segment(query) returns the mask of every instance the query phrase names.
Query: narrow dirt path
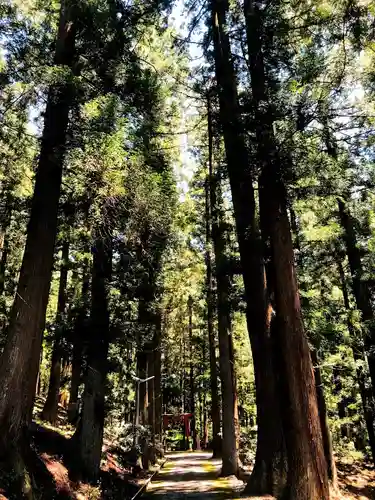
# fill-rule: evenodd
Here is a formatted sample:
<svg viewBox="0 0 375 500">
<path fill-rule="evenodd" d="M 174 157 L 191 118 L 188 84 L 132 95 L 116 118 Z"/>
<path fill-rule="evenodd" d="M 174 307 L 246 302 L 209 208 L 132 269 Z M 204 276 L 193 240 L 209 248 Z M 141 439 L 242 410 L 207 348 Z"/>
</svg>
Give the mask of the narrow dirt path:
<svg viewBox="0 0 375 500">
<path fill-rule="evenodd" d="M 211 459 L 211 454 L 202 452 L 180 452 L 167 455 L 168 460 L 165 466 L 155 478 L 150 485 L 147 492 L 146 498 L 150 500 L 160 498 L 168 500 L 178 500 L 182 499 L 191 500 L 197 499 L 212 500 L 232 499 L 239 498 L 238 492 L 243 488 L 243 483 L 235 478 L 220 478 L 219 476 L 221 465 L 221 461 Z"/>
</svg>

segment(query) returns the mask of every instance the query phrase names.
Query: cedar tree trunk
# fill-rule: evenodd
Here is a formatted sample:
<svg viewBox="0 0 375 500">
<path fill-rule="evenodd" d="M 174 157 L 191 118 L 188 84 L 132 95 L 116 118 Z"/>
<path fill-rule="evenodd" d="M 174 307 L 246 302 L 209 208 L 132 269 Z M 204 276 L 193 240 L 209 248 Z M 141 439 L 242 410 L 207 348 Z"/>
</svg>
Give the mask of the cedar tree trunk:
<svg viewBox="0 0 375 500">
<path fill-rule="evenodd" d="M 209 170 L 205 184 L 206 236 L 206 253 L 205 257 L 206 263 L 206 280 L 207 302 L 207 322 L 209 346 L 210 364 L 211 413 L 212 427 L 212 444 L 213 458 L 217 458 L 221 456 L 220 419 L 220 409 L 218 391 L 217 366 L 214 324 L 214 299 L 213 284 L 212 261 L 211 249 L 212 229 L 212 209 L 210 201 L 210 191 L 211 181 L 213 174 L 213 129 L 211 103 L 210 97 L 208 97 L 207 104 L 208 127 L 209 155 L 208 164 L 209 162 Z"/>
<path fill-rule="evenodd" d="M 268 302 L 263 261 L 261 237 L 257 222 L 255 200 L 250 162 L 246 147 L 243 127 L 241 121 L 238 101 L 236 77 L 232 60 L 226 22 L 228 7 L 228 0 L 211 0 L 213 34 L 216 78 L 219 89 L 220 118 L 223 130 L 228 172 L 231 188 L 239 247 L 247 305 L 247 324 L 252 350 L 254 366 L 258 420 L 258 431 L 256 460 L 254 471 L 263 471 L 265 475 L 279 466 L 284 451 L 279 448 L 282 441 L 279 431 L 280 425 L 268 425 L 272 420 L 275 408 L 278 404 L 274 399 L 270 399 L 274 393 L 272 389 L 274 383 L 275 375 L 271 361 L 265 363 L 265 360 L 271 360 L 273 355 L 271 351 Z M 271 493 L 279 486 L 272 483 L 279 474 L 272 474 L 267 478 L 258 473 L 252 478 L 255 493 Z"/>
<path fill-rule="evenodd" d="M 282 404 L 284 432 L 288 458 L 288 470 L 287 485 L 283 496 L 289 500 L 324 500 L 329 498 L 329 486 L 317 402 L 314 376 L 307 339 L 304 334 L 294 260 L 293 247 L 287 209 L 287 197 L 281 174 L 281 163 L 273 131 L 273 120 L 266 89 L 266 77 L 262 49 L 262 16 L 257 6 L 250 0 L 245 0 L 244 7 L 245 11 L 250 72 L 255 115 L 258 160 L 261 170 L 259 188 L 266 203 L 261 204 L 262 216 L 266 219 L 270 237 L 272 273 L 275 287 L 275 300 L 278 329 L 278 346 L 281 358 Z"/>
<path fill-rule="evenodd" d="M 35 186 L 25 248 L 17 291 L 11 313 L 7 341 L 0 362 L 0 384 L 2 388 L 0 396 L 0 424 L 2 431 L 0 439 L 0 456 L 16 446 L 22 438 L 22 431 L 29 423 L 31 416 L 39 365 L 41 347 L 52 272 L 55 241 L 57 226 L 57 216 L 69 113 L 72 100 L 72 85 L 68 82 L 50 86 L 47 102 L 38 168 L 35 179 Z M 62 2 L 55 58 L 55 65 L 72 68 L 74 60 L 74 51 L 75 29 L 70 2 Z"/>
<path fill-rule="evenodd" d="M 237 429 L 238 425 L 237 404 L 237 398 L 235 381 L 232 342 L 232 327 L 230 307 L 230 279 L 227 272 L 228 267 L 227 257 L 225 253 L 225 227 L 222 219 L 221 200 L 219 185 L 214 175 L 212 175 L 210 192 L 212 213 L 212 236 L 215 255 L 217 291 L 217 304 L 220 372 L 222 399 L 222 467 L 221 476 L 238 475 L 239 470 L 238 443 Z"/>
</svg>

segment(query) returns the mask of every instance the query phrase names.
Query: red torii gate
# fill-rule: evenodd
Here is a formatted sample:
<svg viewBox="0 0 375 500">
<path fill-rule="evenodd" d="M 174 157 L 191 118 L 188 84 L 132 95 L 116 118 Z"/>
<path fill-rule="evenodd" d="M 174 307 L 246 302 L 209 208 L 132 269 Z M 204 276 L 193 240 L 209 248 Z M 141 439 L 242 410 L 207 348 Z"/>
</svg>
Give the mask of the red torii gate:
<svg viewBox="0 0 375 500">
<path fill-rule="evenodd" d="M 165 430 L 168 428 L 169 424 L 177 424 L 179 423 L 184 425 L 184 431 L 185 437 L 189 438 L 191 434 L 191 430 L 190 426 L 191 420 L 194 417 L 193 413 L 184 413 L 182 414 L 177 414 L 179 415 L 171 414 L 163 414 L 163 429 Z"/>
</svg>

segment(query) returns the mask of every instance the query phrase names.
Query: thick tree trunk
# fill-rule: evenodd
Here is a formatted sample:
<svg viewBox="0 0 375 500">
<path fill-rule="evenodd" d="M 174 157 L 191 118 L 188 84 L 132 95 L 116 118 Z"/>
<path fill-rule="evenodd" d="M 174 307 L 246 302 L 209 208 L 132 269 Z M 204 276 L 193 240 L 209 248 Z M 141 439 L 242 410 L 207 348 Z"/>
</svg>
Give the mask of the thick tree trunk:
<svg viewBox="0 0 375 500">
<path fill-rule="evenodd" d="M 329 498 L 328 478 L 318 411 L 313 370 L 307 340 L 304 333 L 300 308 L 298 288 L 295 274 L 293 248 L 286 206 L 286 199 L 283 186 L 273 163 L 264 167 L 260 189 L 264 191 L 264 196 L 269 200 L 268 217 L 270 222 L 272 258 L 275 280 L 275 297 L 279 335 L 279 346 L 284 376 L 282 396 L 284 415 L 284 428 L 288 457 L 288 476 L 285 497 L 292 500 L 321 500 Z M 265 151 L 261 151 L 261 156 L 266 160 Z M 267 155 L 270 150 L 268 144 Z"/>
<path fill-rule="evenodd" d="M 211 178 L 211 187 L 210 191 L 212 214 L 212 236 L 215 255 L 217 291 L 217 303 L 220 371 L 222 402 L 222 467 L 221 476 L 237 475 L 239 471 L 238 440 L 238 426 L 237 397 L 235 381 L 234 364 L 232 342 L 232 327 L 230 305 L 230 279 L 227 273 L 227 257 L 225 253 L 226 240 L 224 222 L 222 218 L 222 204 L 219 184 L 214 172 Z"/>
<path fill-rule="evenodd" d="M 271 244 L 272 272 L 275 282 L 275 301 L 277 316 L 282 375 L 282 404 L 284 429 L 288 458 L 288 470 L 287 485 L 283 496 L 289 500 L 324 500 L 329 498 L 329 486 L 317 404 L 314 375 L 307 340 L 304 333 L 300 307 L 298 287 L 295 272 L 293 247 L 287 211 L 287 200 L 281 174 L 281 166 L 273 131 L 273 120 L 266 90 L 266 78 L 263 60 L 261 31 L 262 27 L 261 13 L 251 0 L 246 0 L 244 6 L 245 11 L 252 93 L 255 110 L 256 133 L 259 164 L 261 168 L 261 176 L 259 186 L 263 199 L 267 201 L 266 211 L 263 215 L 267 221 Z"/>
<path fill-rule="evenodd" d="M 272 346 L 270 339 L 268 302 L 262 253 L 262 244 L 256 216 L 255 199 L 249 159 L 246 148 L 243 128 L 240 118 L 235 74 L 230 49 L 226 20 L 228 0 L 211 0 L 212 12 L 212 22 L 216 77 L 219 88 L 220 118 L 222 123 L 228 171 L 230 181 L 245 289 L 247 306 L 247 323 L 253 356 L 256 391 L 256 401 L 258 416 L 258 431 L 256 461 L 251 482 L 252 489 L 256 494 L 271 493 L 278 489 L 280 485 L 273 483 L 282 475 L 271 473 L 276 470 L 285 470 L 284 466 L 280 467 L 284 451 L 279 447 L 283 437 L 279 434 L 280 426 L 273 425 L 274 409 L 279 403 L 274 399 L 270 399 L 274 394 L 273 388 L 275 376 L 272 361 Z"/>
<path fill-rule="evenodd" d="M 229 291 L 222 279 L 218 277 L 217 283 L 218 305 L 218 316 L 220 375 L 222 391 L 223 424 L 222 457 L 222 467 L 221 476 L 237 475 L 239 471 L 239 461 L 237 444 L 238 440 L 237 431 L 236 400 L 236 388 L 233 384 L 234 380 L 233 373 L 234 369 L 230 346 L 232 333 L 229 306 Z"/>
<path fill-rule="evenodd" d="M 208 158 L 209 169 L 205 184 L 206 246 L 206 253 L 205 257 L 206 263 L 206 282 L 207 304 L 207 322 L 210 362 L 210 378 L 211 400 L 212 439 L 212 444 L 213 458 L 217 458 L 221 456 L 220 419 L 220 409 L 218 391 L 218 384 L 214 321 L 214 301 L 213 284 L 212 261 L 211 250 L 212 228 L 212 209 L 210 201 L 210 195 L 211 181 L 213 177 L 213 128 L 211 102 L 210 96 L 208 97 L 207 106 L 208 125 L 209 159 Z"/>
<path fill-rule="evenodd" d="M 280 388 L 280 379 L 272 377 L 276 371 L 274 367 L 279 365 L 280 361 L 274 352 L 270 359 L 261 349 L 261 345 L 256 345 L 260 352 L 258 357 L 261 361 L 263 355 L 263 372 L 256 374 L 256 382 L 259 388 L 258 398 L 261 402 L 257 408 L 257 443 L 256 458 L 253 470 L 245 489 L 246 493 L 253 495 L 261 495 L 268 493 L 277 496 L 286 484 L 287 470 L 287 459 L 282 425 L 280 405 L 277 392 Z M 263 342 L 267 342 L 268 353 L 276 350 L 278 331 L 277 318 L 272 312 L 271 306 L 269 312 L 270 334 Z M 266 371 L 269 378 L 260 375 Z"/>
<path fill-rule="evenodd" d="M 95 482 L 99 476 L 103 437 L 105 410 L 105 395 L 107 371 L 107 361 L 109 346 L 109 334 L 108 286 L 111 277 L 112 255 L 111 249 L 112 245 L 111 237 L 105 227 L 101 227 L 93 250 L 92 295 L 90 323 L 90 337 L 88 347 L 88 362 L 83 399 L 83 407 L 81 420 L 75 437 L 77 448 L 79 474 L 82 478 L 91 482 Z"/>
<path fill-rule="evenodd" d="M 234 422 L 235 428 L 236 443 L 237 453 L 238 453 L 239 446 L 240 430 L 240 426 L 238 405 L 237 384 L 237 379 L 235 365 L 235 358 L 233 338 L 231 334 L 229 337 L 229 354 L 231 370 L 233 393 Z"/>
<path fill-rule="evenodd" d="M 47 421 L 54 425 L 57 423 L 59 397 L 61 377 L 61 360 L 62 356 L 61 349 L 63 323 L 66 306 L 66 292 L 69 264 L 69 241 L 64 241 L 62 248 L 58 302 L 56 318 L 56 336 L 53 347 L 48 393 L 47 398 L 42 413 L 42 419 Z"/>
<path fill-rule="evenodd" d="M 275 278 L 271 263 L 270 231 L 269 222 L 264 215 L 268 200 L 264 198 L 261 190 L 259 194 L 260 210 L 260 219 L 262 235 L 268 296 L 267 321 L 267 334 L 257 342 L 254 338 L 253 345 L 253 350 L 258 349 L 258 358 L 262 363 L 262 370 L 255 371 L 255 377 L 256 383 L 259 388 L 258 398 L 261 402 L 257 407 L 257 425 L 258 443 L 254 468 L 251 476 L 246 487 L 246 492 L 255 495 L 261 495 L 267 493 L 278 496 L 285 486 L 287 475 L 287 455 L 282 420 L 282 414 L 279 394 L 282 389 L 281 384 L 282 365 L 279 354 L 279 326 L 275 312 Z"/>
<path fill-rule="evenodd" d="M 314 371 L 317 400 L 323 442 L 324 452 L 326 460 L 328 477 L 333 487 L 337 489 L 337 472 L 333 454 L 332 438 L 328 423 L 328 418 L 323 385 L 319 361 L 317 353 L 319 348 L 316 342 L 313 341 L 314 349 L 310 351 L 311 357 L 313 363 Z M 303 260 L 301 251 L 300 234 L 296 215 L 291 204 L 289 204 L 290 221 L 292 233 L 294 237 L 294 249 L 297 253 L 296 261 L 301 269 L 303 266 Z"/>
<path fill-rule="evenodd" d="M 57 223 L 57 216 L 69 113 L 72 97 L 71 83 L 55 84 L 50 88 L 45 115 L 44 127 L 30 218 L 28 226 L 26 245 L 21 268 L 19 282 L 10 318 L 7 342 L 0 363 L 0 384 L 2 388 L 0 396 L 0 424 L 2 431 L 0 439 L 0 455 L 19 442 L 24 427 L 28 425 L 31 415 L 39 364 L 41 344 L 51 279 Z M 74 47 L 75 29 L 72 10 L 67 2 L 62 2 L 60 21 L 54 64 L 72 68 L 74 57 Z"/>
<path fill-rule="evenodd" d="M 360 347 L 354 344 L 352 347 L 354 360 L 364 367 L 360 366 L 356 367 L 357 379 L 363 407 L 364 415 L 373 462 L 375 463 L 375 407 L 373 395 L 371 388 L 367 387 L 366 379 L 367 377 L 367 371 L 365 368 L 367 364 L 365 355 Z M 337 261 L 340 277 L 342 293 L 343 293 L 344 304 L 347 314 L 347 320 L 348 330 L 353 343 L 356 336 L 355 328 L 352 322 L 351 315 L 351 310 L 348 291 L 345 274 L 341 261 L 338 259 Z"/>
</svg>

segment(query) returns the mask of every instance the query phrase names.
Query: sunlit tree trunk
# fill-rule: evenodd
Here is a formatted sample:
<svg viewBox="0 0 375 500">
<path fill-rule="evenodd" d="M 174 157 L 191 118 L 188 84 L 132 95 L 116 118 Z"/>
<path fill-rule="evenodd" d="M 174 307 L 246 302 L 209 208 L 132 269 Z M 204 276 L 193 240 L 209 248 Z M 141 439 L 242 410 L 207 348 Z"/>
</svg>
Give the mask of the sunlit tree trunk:
<svg viewBox="0 0 375 500">
<path fill-rule="evenodd" d="M 49 87 L 42 139 L 30 218 L 28 226 L 26 245 L 21 268 L 19 282 L 10 318 L 7 341 L 0 362 L 0 382 L 2 389 L 0 396 L 0 425 L 2 430 L 0 440 L 0 456 L 17 446 L 22 437 L 22 432 L 27 426 L 31 417 L 39 364 L 41 345 L 52 272 L 55 241 L 57 226 L 57 216 L 69 113 L 72 100 L 72 86 L 69 81 Z M 73 10 L 68 0 L 62 2 L 55 57 L 55 65 L 72 68 L 74 59 L 75 28 Z"/>
<path fill-rule="evenodd" d="M 245 0 L 244 7 L 253 103 L 255 108 L 255 120 L 258 160 L 261 171 L 259 189 L 267 203 L 261 204 L 262 215 L 267 221 L 271 251 L 271 264 L 275 288 L 275 301 L 278 330 L 278 346 L 281 362 L 281 388 L 284 432 L 288 458 L 288 468 L 287 485 L 283 495 L 290 500 L 324 500 L 329 498 L 329 484 L 317 403 L 314 375 L 307 340 L 304 333 L 295 268 L 293 247 L 287 209 L 287 199 L 281 173 L 282 167 L 273 130 L 273 118 L 268 100 L 261 34 L 262 26 L 261 12 L 252 0 Z"/>
<path fill-rule="evenodd" d="M 333 487 L 337 488 L 337 472 L 333 454 L 332 439 L 329 427 L 326 404 L 320 366 L 317 353 L 319 346 L 315 339 L 310 339 L 313 345 L 313 350 L 310 351 L 314 369 L 315 383 L 318 407 L 325 456 L 326 460 L 328 477 Z M 294 249 L 298 252 L 296 262 L 298 262 L 298 267 L 302 269 L 303 267 L 303 256 L 301 251 L 300 234 L 296 215 L 291 204 L 289 204 L 289 208 L 291 228 L 294 239 Z"/>
<path fill-rule="evenodd" d="M 251 491 L 257 494 L 271 493 L 279 487 L 280 471 L 286 467 L 279 467 L 284 452 L 281 448 L 282 438 L 279 432 L 281 426 L 273 425 L 274 409 L 279 403 L 272 398 L 275 393 L 273 389 L 275 377 L 274 369 L 271 361 L 273 356 L 270 335 L 269 311 L 260 233 L 257 218 L 251 166 L 246 147 L 238 100 L 236 78 L 230 48 L 226 18 L 228 7 L 228 0 L 211 0 L 211 23 L 213 35 L 216 79 L 218 84 L 220 117 L 223 132 L 228 172 L 231 188 L 247 306 L 247 322 L 253 357 L 256 392 L 257 418 L 258 430 L 256 460 L 251 481 Z"/>
</svg>

